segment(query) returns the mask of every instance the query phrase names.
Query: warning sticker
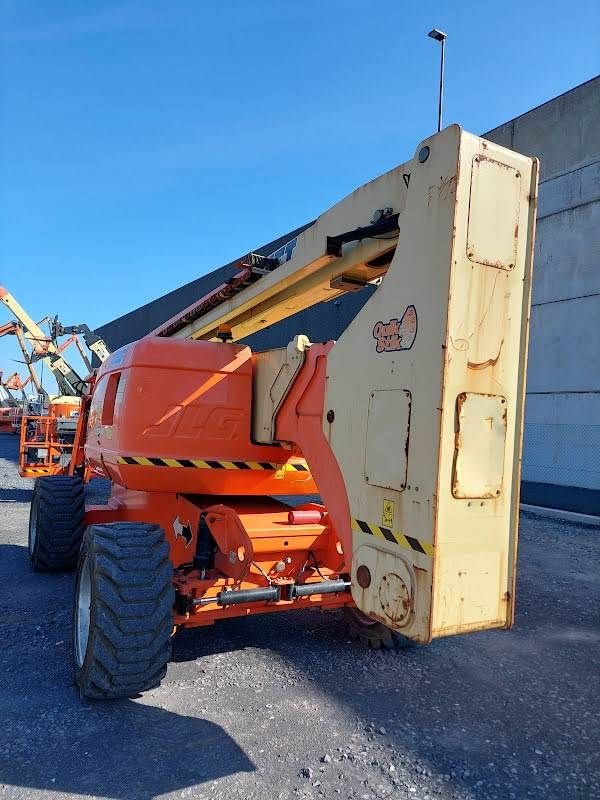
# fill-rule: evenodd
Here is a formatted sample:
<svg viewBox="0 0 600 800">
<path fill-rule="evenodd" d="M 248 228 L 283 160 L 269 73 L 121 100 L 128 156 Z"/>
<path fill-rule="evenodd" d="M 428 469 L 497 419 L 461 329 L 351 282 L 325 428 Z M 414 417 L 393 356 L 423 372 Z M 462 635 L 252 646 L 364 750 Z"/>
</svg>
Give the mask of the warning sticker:
<svg viewBox="0 0 600 800">
<path fill-rule="evenodd" d="M 393 528 L 394 520 L 394 515 L 395 505 L 394 501 L 388 499 L 384 499 L 382 509 L 382 526 L 389 528 Z"/>
<path fill-rule="evenodd" d="M 191 544 L 193 536 L 189 522 L 182 521 L 178 515 L 173 522 L 173 529 L 176 539 L 180 537 L 183 539 L 186 548 Z"/>
</svg>

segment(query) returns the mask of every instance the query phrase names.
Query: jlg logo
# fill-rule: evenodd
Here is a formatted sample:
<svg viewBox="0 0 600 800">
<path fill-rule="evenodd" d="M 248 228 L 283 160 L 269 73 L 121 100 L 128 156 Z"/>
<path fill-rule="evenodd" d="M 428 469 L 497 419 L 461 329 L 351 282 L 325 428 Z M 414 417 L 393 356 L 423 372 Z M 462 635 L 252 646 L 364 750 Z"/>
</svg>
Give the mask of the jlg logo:
<svg viewBox="0 0 600 800">
<path fill-rule="evenodd" d="M 196 438 L 201 437 L 206 440 L 232 441 L 240 438 L 244 413 L 242 409 L 222 408 L 206 408 L 206 406 L 170 406 L 166 411 L 162 421 L 145 429 L 143 435 L 149 438 L 161 438 L 170 437 L 179 439 L 184 438 Z"/>
</svg>

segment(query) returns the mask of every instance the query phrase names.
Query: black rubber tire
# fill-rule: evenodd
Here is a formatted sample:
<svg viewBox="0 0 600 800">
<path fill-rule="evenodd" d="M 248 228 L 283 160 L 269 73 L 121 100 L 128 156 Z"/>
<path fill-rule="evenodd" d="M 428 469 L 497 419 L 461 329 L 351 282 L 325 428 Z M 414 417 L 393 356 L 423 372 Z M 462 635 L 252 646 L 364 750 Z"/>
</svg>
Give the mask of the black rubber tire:
<svg viewBox="0 0 600 800">
<path fill-rule="evenodd" d="M 30 509 L 28 543 L 30 561 L 34 570 L 47 572 L 72 570 L 76 566 L 84 531 L 84 515 L 85 509 L 84 484 L 80 477 L 64 476 L 46 476 L 36 479 Z"/>
<path fill-rule="evenodd" d="M 413 644 L 411 640 L 393 631 L 386 626 L 370 618 L 354 607 L 343 607 L 343 615 L 348 631 L 351 638 L 372 649 L 398 650 L 405 649 Z"/>
<path fill-rule="evenodd" d="M 174 600 L 173 570 L 169 557 L 169 549 L 161 526 L 144 523 L 120 522 L 89 527 L 85 534 L 78 564 L 73 625 L 73 650 L 75 681 L 82 697 L 105 700 L 135 696 L 159 685 L 165 675 L 171 652 L 172 616 Z M 85 611 L 87 585 L 89 589 L 89 622 L 87 640 L 78 622 Z"/>
</svg>

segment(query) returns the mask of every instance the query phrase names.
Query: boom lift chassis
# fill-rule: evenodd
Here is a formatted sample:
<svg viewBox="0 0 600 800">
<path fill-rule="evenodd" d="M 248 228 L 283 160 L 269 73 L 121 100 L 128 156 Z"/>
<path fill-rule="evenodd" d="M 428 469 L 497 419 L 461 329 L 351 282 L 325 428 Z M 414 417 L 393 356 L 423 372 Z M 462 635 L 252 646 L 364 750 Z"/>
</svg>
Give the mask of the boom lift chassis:
<svg viewBox="0 0 600 800">
<path fill-rule="evenodd" d="M 172 631 L 232 617 L 307 607 L 344 608 L 355 634 L 373 646 L 391 646 L 397 637 L 424 643 L 454 633 L 511 626 L 513 619 L 521 438 L 529 304 L 537 188 L 537 161 L 451 127 L 420 143 L 412 160 L 360 188 L 321 216 L 314 224 L 267 258 L 252 254 L 242 262 L 238 275 L 141 340 L 112 354 L 100 368 L 80 425 L 78 448 L 84 447 L 86 466 L 113 480 L 109 505 L 84 507 L 82 481 L 74 475 L 37 481 L 30 520 L 30 556 L 35 569 L 64 569 L 78 565 L 74 625 L 75 678 L 82 694 L 94 698 L 129 696 L 158 684 L 166 671 Z M 338 342 L 314 343 L 299 333 L 286 348 L 254 353 L 239 340 L 309 306 L 370 285 L 376 288 Z"/>
</svg>

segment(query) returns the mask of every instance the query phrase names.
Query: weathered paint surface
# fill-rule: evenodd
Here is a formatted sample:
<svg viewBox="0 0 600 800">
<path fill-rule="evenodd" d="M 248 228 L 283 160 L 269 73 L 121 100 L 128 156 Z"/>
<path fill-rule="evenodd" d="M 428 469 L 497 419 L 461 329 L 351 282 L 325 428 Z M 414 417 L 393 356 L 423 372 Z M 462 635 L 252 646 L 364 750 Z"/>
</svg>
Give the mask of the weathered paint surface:
<svg viewBox="0 0 600 800">
<path fill-rule="evenodd" d="M 521 429 L 537 179 L 537 162 L 451 127 L 417 147 L 430 146 L 430 157 L 422 163 L 414 158 L 405 206 L 399 220 L 401 233 L 395 257 L 382 283 L 337 342 L 328 356 L 326 408 L 334 412 L 333 422 L 324 425 L 344 477 L 353 520 L 353 597 L 362 611 L 422 643 L 437 636 L 492 627 L 509 627 L 512 622 Z M 379 347 L 371 332 L 399 318 L 407 305 L 414 307 L 417 321 L 407 349 Z M 369 585 L 361 586 L 355 574 L 364 565 L 372 575 Z M 395 453 L 395 472 L 387 461 Z M 410 393 L 410 417 L 405 411 Z"/>
</svg>

